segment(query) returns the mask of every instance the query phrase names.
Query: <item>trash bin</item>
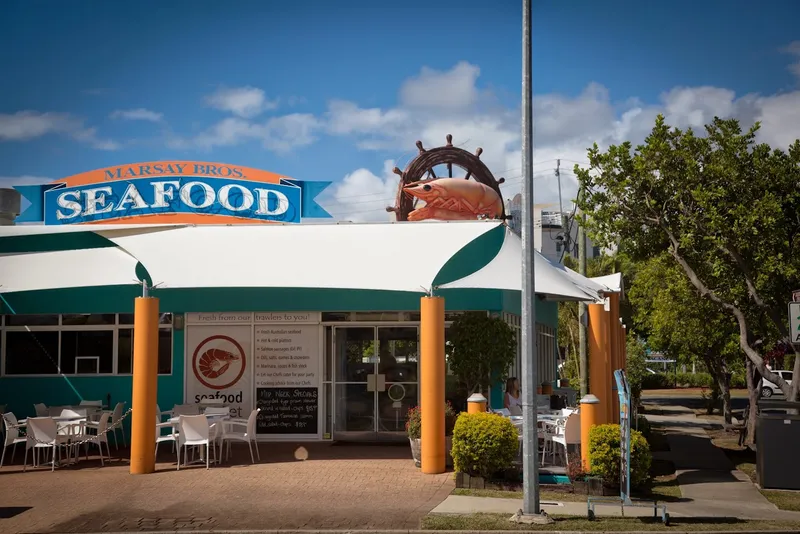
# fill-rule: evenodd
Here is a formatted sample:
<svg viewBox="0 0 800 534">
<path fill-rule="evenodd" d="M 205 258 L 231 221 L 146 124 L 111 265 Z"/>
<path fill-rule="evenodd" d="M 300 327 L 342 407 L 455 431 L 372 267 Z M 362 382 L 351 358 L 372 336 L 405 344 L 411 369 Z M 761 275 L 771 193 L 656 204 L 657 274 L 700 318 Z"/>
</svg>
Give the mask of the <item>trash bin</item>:
<svg viewBox="0 0 800 534">
<path fill-rule="evenodd" d="M 758 412 L 756 425 L 757 469 L 758 484 L 765 489 L 800 490 L 800 463 L 796 458 L 797 445 L 800 441 L 800 414 L 800 402 L 760 399 L 758 403 Z"/>
</svg>

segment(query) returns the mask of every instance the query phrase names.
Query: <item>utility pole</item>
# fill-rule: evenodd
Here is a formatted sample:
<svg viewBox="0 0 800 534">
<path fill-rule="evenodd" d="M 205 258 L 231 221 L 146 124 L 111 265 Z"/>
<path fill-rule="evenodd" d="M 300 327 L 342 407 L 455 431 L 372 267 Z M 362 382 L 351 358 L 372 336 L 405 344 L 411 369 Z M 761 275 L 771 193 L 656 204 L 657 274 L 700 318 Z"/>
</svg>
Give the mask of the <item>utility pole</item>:
<svg viewBox="0 0 800 534">
<path fill-rule="evenodd" d="M 588 366 L 587 343 L 587 308 L 585 303 L 581 301 L 578 305 L 579 331 L 579 362 L 580 394 L 582 398 L 588 394 Z M 580 220 L 577 233 L 578 245 L 578 256 L 579 272 L 582 276 L 586 276 L 586 254 L 585 215 L 581 210 L 579 214 Z M 578 194 L 579 200 L 583 190 L 579 190 Z"/>
<path fill-rule="evenodd" d="M 538 358 L 536 343 L 536 333 L 534 267 L 534 217 L 533 140 L 532 63 L 532 11 L 531 0 L 523 0 L 522 87 L 522 141 L 521 146 L 523 181 L 522 204 L 522 273 L 521 348 L 522 378 L 521 387 L 523 414 L 523 508 L 518 516 L 522 521 L 530 520 L 541 513 L 540 505 L 538 464 L 537 407 Z"/>
</svg>

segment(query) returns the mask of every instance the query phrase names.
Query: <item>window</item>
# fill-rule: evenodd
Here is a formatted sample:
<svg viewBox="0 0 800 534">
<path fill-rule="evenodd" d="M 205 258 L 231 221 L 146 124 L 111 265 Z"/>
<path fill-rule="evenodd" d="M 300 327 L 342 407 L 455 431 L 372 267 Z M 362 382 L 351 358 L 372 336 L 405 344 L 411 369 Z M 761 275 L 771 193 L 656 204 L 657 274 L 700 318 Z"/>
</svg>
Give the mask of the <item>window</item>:
<svg viewBox="0 0 800 534">
<path fill-rule="evenodd" d="M 58 374 L 59 331 L 38 331 L 30 332 L 23 330 L 21 331 L 8 331 L 5 335 L 5 374 L 14 375 Z"/>
<path fill-rule="evenodd" d="M 97 374 L 108 374 L 113 373 L 113 330 L 92 330 L 88 331 L 61 331 L 61 351 L 60 358 L 62 374 L 76 374 L 76 359 L 80 357 L 83 362 L 81 372 L 87 373 L 87 362 L 86 357 L 95 357 L 97 362 Z"/>
<path fill-rule="evenodd" d="M 92 375 L 131 374 L 133 354 L 133 314 L 103 314 L 27 315 L 4 315 L 0 324 L 0 375 Z M 172 313 L 165 313 L 160 316 L 158 370 L 159 374 L 172 374 Z"/>
<path fill-rule="evenodd" d="M 133 329 L 127 328 L 119 328 L 118 351 L 118 363 L 117 374 L 131 374 L 133 369 Z M 172 368 L 172 329 L 162 328 L 159 330 L 158 351 L 158 374 L 171 374 Z"/>
<path fill-rule="evenodd" d="M 782 378 L 786 381 L 792 381 L 793 379 L 793 372 L 789 371 L 784 371 L 782 374 Z"/>
</svg>

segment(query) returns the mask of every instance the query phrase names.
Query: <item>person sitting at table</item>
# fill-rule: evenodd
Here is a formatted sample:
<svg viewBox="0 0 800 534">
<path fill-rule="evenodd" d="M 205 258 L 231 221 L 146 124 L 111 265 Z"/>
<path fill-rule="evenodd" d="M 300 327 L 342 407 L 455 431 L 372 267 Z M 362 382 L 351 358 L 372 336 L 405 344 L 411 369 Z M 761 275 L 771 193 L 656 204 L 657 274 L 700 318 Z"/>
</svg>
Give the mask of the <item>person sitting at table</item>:
<svg viewBox="0 0 800 534">
<path fill-rule="evenodd" d="M 511 415 L 521 415 L 521 408 L 519 380 L 515 377 L 509 377 L 506 382 L 504 401 L 504 407 L 508 410 Z"/>
</svg>

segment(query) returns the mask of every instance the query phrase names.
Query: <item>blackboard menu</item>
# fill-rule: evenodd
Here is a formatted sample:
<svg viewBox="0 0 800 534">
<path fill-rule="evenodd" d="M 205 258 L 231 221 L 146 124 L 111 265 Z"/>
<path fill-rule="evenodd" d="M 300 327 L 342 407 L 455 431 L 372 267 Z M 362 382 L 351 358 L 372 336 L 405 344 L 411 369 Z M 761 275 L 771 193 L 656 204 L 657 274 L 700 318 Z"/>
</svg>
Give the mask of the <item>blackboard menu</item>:
<svg viewBox="0 0 800 534">
<path fill-rule="evenodd" d="M 319 403 L 317 387 L 297 388 L 281 388 L 271 387 L 269 388 L 256 388 L 256 397 L 257 407 L 261 409 L 257 417 L 257 434 L 318 434 L 318 423 Z"/>
</svg>

